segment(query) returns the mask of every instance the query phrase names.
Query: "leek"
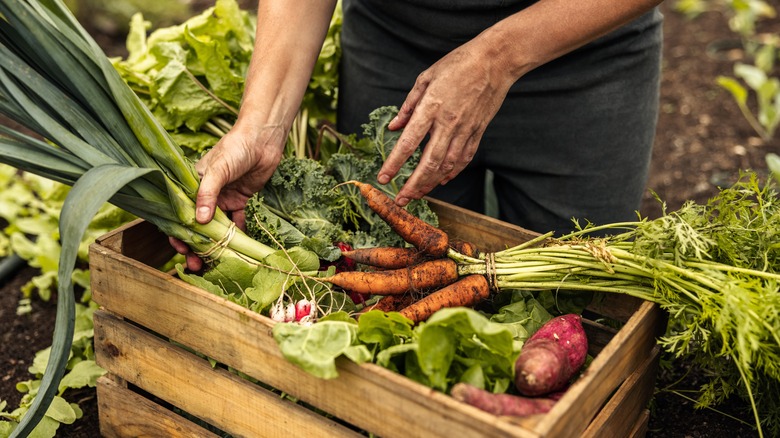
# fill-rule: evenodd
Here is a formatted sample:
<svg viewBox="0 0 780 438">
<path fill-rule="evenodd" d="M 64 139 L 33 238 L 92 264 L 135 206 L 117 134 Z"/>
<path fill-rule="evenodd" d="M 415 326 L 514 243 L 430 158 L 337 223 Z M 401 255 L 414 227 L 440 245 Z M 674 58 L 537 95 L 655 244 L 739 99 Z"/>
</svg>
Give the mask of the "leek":
<svg viewBox="0 0 780 438">
<path fill-rule="evenodd" d="M 275 250 L 239 231 L 226 215 L 219 210 L 209 224 L 201 225 L 194 219 L 195 201 L 199 180 L 193 165 L 143 103 L 125 83 L 98 45 L 80 25 L 61 0 L 1 0 L 0 8 L 0 113 L 28 129 L 23 130 L 0 125 L 0 161 L 21 169 L 72 186 L 61 213 L 60 224 L 62 251 L 59 262 L 57 315 L 51 353 L 38 395 L 12 436 L 27 436 L 41 420 L 57 391 L 58 384 L 64 372 L 73 335 L 74 315 L 74 294 L 71 279 L 80 240 L 90 220 L 106 201 L 156 225 L 166 234 L 185 241 L 194 251 L 209 256 L 213 262 L 234 257 L 256 265 Z"/>
</svg>

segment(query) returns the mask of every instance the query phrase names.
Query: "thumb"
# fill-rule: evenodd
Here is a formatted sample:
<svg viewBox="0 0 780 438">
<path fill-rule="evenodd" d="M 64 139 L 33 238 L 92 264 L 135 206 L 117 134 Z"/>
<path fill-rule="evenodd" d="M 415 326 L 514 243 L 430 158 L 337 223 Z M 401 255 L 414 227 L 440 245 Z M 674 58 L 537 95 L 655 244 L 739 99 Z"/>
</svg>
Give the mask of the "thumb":
<svg viewBox="0 0 780 438">
<path fill-rule="evenodd" d="M 212 220 L 216 206 L 218 197 L 224 184 L 222 180 L 213 173 L 206 173 L 201 180 L 196 199 L 196 220 L 202 224 L 206 224 Z"/>
</svg>

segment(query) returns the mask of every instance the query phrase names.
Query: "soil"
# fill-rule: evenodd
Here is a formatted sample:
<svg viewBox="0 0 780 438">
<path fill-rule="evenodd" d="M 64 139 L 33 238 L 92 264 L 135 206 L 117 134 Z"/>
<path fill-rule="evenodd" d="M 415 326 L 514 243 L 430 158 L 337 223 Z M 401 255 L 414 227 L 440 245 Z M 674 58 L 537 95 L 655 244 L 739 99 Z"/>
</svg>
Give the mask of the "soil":
<svg viewBox="0 0 780 438">
<path fill-rule="evenodd" d="M 666 17 L 661 109 L 648 189 L 640 212 L 646 217 L 657 217 L 662 209 L 652 192 L 664 200 L 669 210 L 674 210 L 688 200 L 703 202 L 716 193 L 719 186 L 726 186 L 737 179 L 740 169 L 750 169 L 766 174 L 765 155 L 770 152 L 780 153 L 780 139 L 761 140 L 746 121 L 729 94 L 715 85 L 717 75 L 731 75 L 734 62 L 744 57 L 739 49 L 713 50 L 715 44 L 727 46 L 735 40 L 725 17 L 715 12 L 707 12 L 691 21 L 670 10 L 674 3 L 667 2 L 662 5 Z M 687 374 L 681 365 L 676 364 L 658 373 L 656 394 L 652 403 L 648 436 L 680 438 L 715 437 L 733 438 L 755 436 L 750 413 L 741 401 L 733 400 L 719 407 L 719 411 L 694 409 L 693 403 L 674 392 L 663 389 L 673 384 L 678 390 L 694 389 L 701 383 L 696 372 Z M 9 408 L 17 406 L 21 395 L 15 388 L 15 383 L 31 378 L 27 371 L 36 352 L 50 345 L 56 308 L 55 303 L 32 299 L 32 312 L 18 317 L 15 311 L 21 295 L 20 287 L 37 272 L 26 266 L 0 287 L 0 399 L 8 401 Z M 69 400 L 78 401 L 85 415 L 74 424 L 60 427 L 59 437 L 99 437 L 96 396 L 93 389 L 65 395 Z M 115 35 L 97 35 L 110 55 L 121 54 L 122 40 Z M 762 24 L 760 32 L 780 33 L 778 20 Z"/>
</svg>

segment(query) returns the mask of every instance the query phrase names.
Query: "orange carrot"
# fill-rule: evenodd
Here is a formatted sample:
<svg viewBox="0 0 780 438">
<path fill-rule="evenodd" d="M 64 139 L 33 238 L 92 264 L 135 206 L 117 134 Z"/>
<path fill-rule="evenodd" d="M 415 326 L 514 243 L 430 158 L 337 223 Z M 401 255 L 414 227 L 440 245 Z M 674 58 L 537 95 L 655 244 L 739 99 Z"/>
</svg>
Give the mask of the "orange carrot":
<svg viewBox="0 0 780 438">
<path fill-rule="evenodd" d="M 346 271 L 337 273 L 329 277 L 321 278 L 322 281 L 328 282 L 349 291 L 366 294 L 385 295 L 391 295 L 400 294 L 445 286 L 458 280 L 457 263 L 449 258 L 426 261 L 416 265 L 400 269 L 367 272 L 359 271 Z"/>
<path fill-rule="evenodd" d="M 399 236 L 422 252 L 437 257 L 445 255 L 449 247 L 447 234 L 442 230 L 435 227 L 416 217 L 397 204 L 383 192 L 370 184 L 354 181 L 347 182 L 358 187 L 368 206 L 388 224 Z"/>
<path fill-rule="evenodd" d="M 420 262 L 425 258 L 425 254 L 414 248 L 386 247 L 376 247 L 372 248 L 360 248 L 346 251 L 342 251 L 342 255 L 360 264 L 385 269 L 399 269 L 414 265 Z"/>
<path fill-rule="evenodd" d="M 383 297 L 373 305 L 367 306 L 358 313 L 364 313 L 371 310 L 378 310 L 386 312 L 398 311 L 403 308 L 414 302 L 415 297 L 411 294 L 404 294 L 400 295 L 387 295 Z"/>
<path fill-rule="evenodd" d="M 461 254 L 474 258 L 478 256 L 479 252 L 475 244 L 470 242 L 455 240 L 451 240 L 449 244 L 452 249 Z"/>
<path fill-rule="evenodd" d="M 512 416 L 521 417 L 549 412 L 555 404 L 557 400 L 549 398 L 534 398 L 518 396 L 504 393 L 492 393 L 466 383 L 461 382 L 454 385 L 451 391 L 451 396 L 457 400 L 461 401 L 491 414 L 502 416 Z"/>
<path fill-rule="evenodd" d="M 400 311 L 401 314 L 415 322 L 420 322 L 426 320 L 435 312 L 446 307 L 472 306 L 487 298 L 490 293 L 489 285 L 486 279 L 483 275 L 473 274 L 462 278 L 457 281 L 430 294 L 406 307 Z"/>
</svg>

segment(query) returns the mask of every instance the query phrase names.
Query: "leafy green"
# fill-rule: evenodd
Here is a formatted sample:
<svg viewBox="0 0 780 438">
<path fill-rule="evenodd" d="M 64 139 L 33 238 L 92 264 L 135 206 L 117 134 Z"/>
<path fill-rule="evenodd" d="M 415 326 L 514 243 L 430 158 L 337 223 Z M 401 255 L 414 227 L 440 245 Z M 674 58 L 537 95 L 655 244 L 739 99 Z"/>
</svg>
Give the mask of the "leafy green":
<svg viewBox="0 0 780 438">
<path fill-rule="evenodd" d="M 532 296 L 531 293 L 524 291 L 510 291 L 511 298 L 509 303 L 498 310 L 499 311 L 489 317 L 490 321 L 500 323 L 512 332 L 514 339 L 523 343 L 546 322 L 552 318 L 552 316 L 541 302 Z"/>
<path fill-rule="evenodd" d="M 357 323 L 341 320 L 332 320 L 324 319 L 310 326 L 306 326 L 295 324 L 276 324 L 273 329 L 273 335 L 287 359 L 308 372 L 318 377 L 327 379 L 337 377 L 335 359 L 343 355 L 359 363 L 366 361 L 371 356 L 365 346 L 357 344 Z"/>
<path fill-rule="evenodd" d="M 185 146 L 199 153 L 216 142 L 224 131 L 219 129 L 220 117 L 233 121 L 243 93 L 244 80 L 253 48 L 255 23 L 253 15 L 240 10 L 235 0 L 218 0 L 214 6 L 176 26 L 156 29 L 147 36 L 148 23 L 139 12 L 133 16 L 127 41 L 128 57 L 124 60 L 114 60 L 114 66 L 153 112 L 166 130 L 182 134 L 178 139 Z"/>
<path fill-rule="evenodd" d="M 514 371 L 513 364 L 525 339 L 551 317 L 534 298 L 518 293 L 513 296 L 514 301 L 504 306 L 492 319 L 470 308 L 442 309 L 426 321 L 415 327 L 412 322 L 399 313 L 374 310 L 363 313 L 357 321 L 347 318 L 344 312 L 326 317 L 327 328 L 318 328 L 322 320 L 308 326 L 293 324 L 277 324 L 274 329 L 274 335 L 284 356 L 311 374 L 325 378 L 337 378 L 335 361 L 341 354 L 353 360 L 346 352 L 347 347 L 361 346 L 358 364 L 368 360 L 402 374 L 429 387 L 446 392 L 457 382 L 466 381 L 495 392 L 505 392 L 511 385 Z"/>
</svg>

